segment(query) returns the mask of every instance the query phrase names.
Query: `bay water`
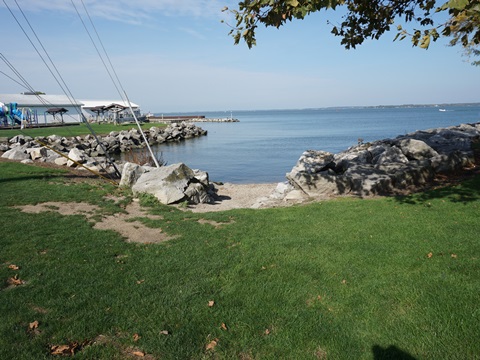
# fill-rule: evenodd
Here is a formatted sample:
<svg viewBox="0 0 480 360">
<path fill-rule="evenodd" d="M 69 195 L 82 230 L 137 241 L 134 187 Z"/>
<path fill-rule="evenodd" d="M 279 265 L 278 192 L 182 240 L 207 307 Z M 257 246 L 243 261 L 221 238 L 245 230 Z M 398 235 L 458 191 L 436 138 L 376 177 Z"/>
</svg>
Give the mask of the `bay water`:
<svg viewBox="0 0 480 360">
<path fill-rule="evenodd" d="M 358 144 L 359 138 L 366 142 L 394 137 L 418 130 L 480 122 L 480 104 L 463 105 L 380 107 L 358 107 L 287 110 L 236 111 L 232 114 L 239 122 L 210 123 L 204 122 L 195 124 L 208 131 L 208 135 L 178 143 L 157 145 L 155 150 L 161 152 L 164 160 L 169 164 L 182 162 L 191 168 L 208 172 L 211 180 L 238 184 L 282 182 L 286 180 L 285 174 L 290 171 L 305 150 L 322 150 L 336 153 Z M 232 112 L 227 112 L 205 112 L 201 114 L 209 118 L 229 118 Z"/>
</svg>

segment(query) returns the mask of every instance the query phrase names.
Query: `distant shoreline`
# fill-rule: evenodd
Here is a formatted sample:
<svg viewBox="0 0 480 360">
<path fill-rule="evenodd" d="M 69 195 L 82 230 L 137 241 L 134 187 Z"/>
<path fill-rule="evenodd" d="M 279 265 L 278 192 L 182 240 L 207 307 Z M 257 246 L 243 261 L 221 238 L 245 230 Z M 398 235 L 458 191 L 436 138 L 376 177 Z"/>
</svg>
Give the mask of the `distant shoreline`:
<svg viewBox="0 0 480 360">
<path fill-rule="evenodd" d="M 470 103 L 446 103 L 424 104 L 411 104 L 389 105 L 362 105 L 340 106 L 313 107 L 301 108 L 281 108 L 259 109 L 235 109 L 230 112 L 234 113 L 239 112 L 259 112 L 282 111 L 306 111 L 319 110 L 364 109 L 376 109 L 411 108 L 424 108 L 451 107 L 464 106 L 468 107 L 472 106 L 480 106 L 480 102 Z M 170 118 L 182 116 L 183 115 L 174 115 L 176 114 L 201 113 L 215 113 L 228 112 L 224 110 L 206 110 L 204 111 L 190 111 L 166 112 L 165 114 L 165 118 L 170 117 Z M 154 117 L 161 117 L 161 113 L 155 113 Z"/>
</svg>

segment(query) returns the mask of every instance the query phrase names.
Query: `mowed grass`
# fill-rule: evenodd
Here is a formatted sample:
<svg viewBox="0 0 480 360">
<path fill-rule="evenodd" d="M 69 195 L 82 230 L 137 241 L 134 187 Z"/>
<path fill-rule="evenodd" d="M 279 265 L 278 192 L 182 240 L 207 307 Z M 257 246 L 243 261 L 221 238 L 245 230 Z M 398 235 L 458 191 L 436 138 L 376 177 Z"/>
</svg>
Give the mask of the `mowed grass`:
<svg viewBox="0 0 480 360">
<path fill-rule="evenodd" d="M 37 128 L 33 127 L 20 130 L 18 129 L 0 129 L 0 137 L 8 137 L 10 138 L 20 134 L 27 135 L 34 138 L 38 136 L 48 136 L 53 134 L 64 137 L 71 137 L 91 134 L 90 129 L 84 124 L 78 124 L 80 125 L 68 126 L 64 126 Z M 130 123 L 128 124 L 122 124 L 116 125 L 108 123 L 93 123 L 89 125 L 97 135 L 103 135 L 108 134 L 112 131 L 116 131 L 129 130 L 133 128 L 137 129 L 139 127 L 135 124 Z M 154 126 L 162 128 L 167 126 L 165 124 L 151 123 L 143 123 L 141 126 L 144 131 Z"/>
<path fill-rule="evenodd" d="M 154 359 L 480 359 L 480 221 L 480 177 L 458 186 L 401 198 L 341 199 L 288 208 L 195 214 L 160 205 L 147 196 L 141 200 L 152 214 L 164 216 L 161 220 L 140 219 L 146 224 L 178 237 L 162 244 L 128 244 L 117 232 L 95 230 L 83 215 L 62 216 L 53 211 L 37 214 L 23 213 L 13 205 L 58 201 L 88 202 L 100 206 L 103 213 L 123 212 L 121 205 L 103 197 L 108 194 L 122 195 L 121 191 L 99 181 L 80 182 L 71 180 L 61 171 L 11 163 L 0 163 L 0 359 L 34 359 L 51 358 L 51 346 L 79 342 L 75 355 L 77 359 L 128 359 L 140 355 Z M 15 276 L 26 283 L 18 286 L 8 285 L 8 280 Z M 199 219 L 214 221 L 223 225 L 216 227 Z M 34 321 L 38 321 L 38 328 L 29 329 Z"/>
</svg>

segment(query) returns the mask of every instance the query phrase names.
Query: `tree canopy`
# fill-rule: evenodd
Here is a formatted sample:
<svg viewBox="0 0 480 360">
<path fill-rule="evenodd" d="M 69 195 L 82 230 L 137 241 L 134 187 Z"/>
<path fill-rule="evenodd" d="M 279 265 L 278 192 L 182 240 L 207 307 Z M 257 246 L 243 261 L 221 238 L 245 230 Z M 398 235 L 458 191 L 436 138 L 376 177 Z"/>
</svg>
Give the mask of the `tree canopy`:
<svg viewBox="0 0 480 360">
<path fill-rule="evenodd" d="M 480 55 L 478 48 L 480 44 L 480 4 L 478 0 L 449 0 L 441 6 L 437 5 L 435 0 L 396 0 L 391 1 L 381 0 L 245 0 L 238 3 L 238 9 L 223 9 L 234 14 L 236 22 L 230 32 L 236 45 L 243 39 L 249 48 L 256 44 L 256 30 L 259 25 L 272 26 L 278 28 L 290 21 L 297 19 L 303 19 L 312 13 L 339 7 L 345 8 L 346 12 L 340 24 L 332 26 L 331 32 L 341 38 L 341 43 L 346 49 L 354 48 L 363 43 L 365 39 L 379 39 L 385 32 L 390 31 L 396 22 L 414 23 L 418 26 L 409 31 L 399 25 L 395 27 L 397 31 L 396 39 L 402 40 L 409 37 L 413 45 L 427 49 L 432 41 L 436 41 L 440 36 L 451 37 L 450 44 L 462 46 L 466 56 L 476 56 Z M 448 20 L 443 22 L 436 20 L 442 12 L 448 14 Z M 480 65 L 480 61 L 476 61 L 475 65 Z"/>
</svg>

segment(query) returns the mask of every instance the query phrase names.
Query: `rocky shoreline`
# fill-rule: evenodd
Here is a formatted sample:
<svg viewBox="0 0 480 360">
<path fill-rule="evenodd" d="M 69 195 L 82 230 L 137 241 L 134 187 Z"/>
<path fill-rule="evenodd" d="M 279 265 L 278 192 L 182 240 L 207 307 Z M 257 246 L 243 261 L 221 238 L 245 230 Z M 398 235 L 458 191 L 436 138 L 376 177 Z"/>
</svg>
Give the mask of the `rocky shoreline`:
<svg viewBox="0 0 480 360">
<path fill-rule="evenodd" d="M 130 187 L 135 194 L 151 193 L 164 204 L 188 203 L 193 211 L 215 211 L 215 205 L 222 210 L 241 207 L 235 202 L 237 197 L 242 198 L 242 206 L 257 208 L 280 206 L 319 200 L 340 196 L 359 196 L 392 195 L 410 193 L 424 188 L 440 175 L 448 175 L 477 166 L 472 144 L 480 142 L 480 123 L 475 123 L 419 131 L 389 139 L 380 140 L 369 143 L 361 143 L 337 154 L 316 150 L 305 151 L 290 172 L 286 174 L 287 181 L 277 184 L 260 184 L 254 185 L 214 184 L 209 181 L 208 173 L 188 168 L 185 164 L 174 164 L 157 168 L 129 163 L 122 164 L 121 187 Z M 37 145 L 33 147 L 32 140 L 19 137 L 10 139 L 9 144 L 0 145 L 0 151 L 6 151 L 1 157 L 28 162 L 38 161 L 45 162 L 53 160 L 56 164 L 76 166 L 48 149 Z M 85 138 L 69 150 L 64 138 L 52 136 L 51 143 L 58 149 L 76 158 L 85 165 L 101 172 L 96 166 L 102 157 L 91 157 L 91 153 L 100 155 L 98 147 L 91 146 L 84 149 Z M 149 131 L 149 141 L 176 141 L 206 134 L 199 128 L 186 123 L 170 127 L 161 133 L 155 129 Z M 110 133 L 109 137 L 128 137 L 129 146 L 142 146 L 142 140 L 133 128 L 128 136 Z M 254 188 L 260 186 L 267 192 L 261 196 Z M 116 151 L 122 151 L 122 146 L 108 146 Z M 236 192 L 236 188 L 241 188 L 242 193 Z M 102 142 L 109 143 L 103 137 Z"/>
<path fill-rule="evenodd" d="M 76 167 L 79 163 L 90 170 L 101 172 L 115 172 L 106 162 L 105 154 L 117 154 L 140 148 L 147 147 L 139 129 L 133 128 L 129 130 L 113 131 L 105 136 L 97 136 L 98 140 L 91 134 L 69 138 L 55 135 L 34 138 L 23 135 L 18 135 L 11 138 L 0 138 L 0 152 L 4 152 L 2 157 L 7 159 L 25 162 L 48 162 L 71 167 Z M 207 131 L 191 123 L 182 122 L 172 124 L 165 128 L 152 127 L 144 132 L 146 138 L 150 145 L 160 144 L 168 142 L 179 142 L 188 139 L 207 135 Z M 63 154 L 74 161 L 69 160 L 60 154 Z"/>
<path fill-rule="evenodd" d="M 333 154 L 328 152 L 311 150 L 304 152 L 290 173 L 286 176 L 290 185 L 310 197 L 318 198 L 323 196 L 342 195 L 366 196 L 373 195 L 391 195 L 410 191 L 423 186 L 433 180 L 439 174 L 449 174 L 467 167 L 475 166 L 475 160 L 472 145 L 480 140 L 480 123 L 417 131 L 391 139 L 380 140 L 370 143 L 362 143 L 337 154 Z"/>
</svg>

